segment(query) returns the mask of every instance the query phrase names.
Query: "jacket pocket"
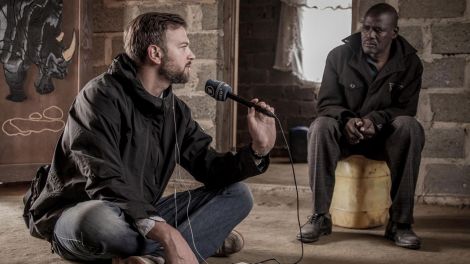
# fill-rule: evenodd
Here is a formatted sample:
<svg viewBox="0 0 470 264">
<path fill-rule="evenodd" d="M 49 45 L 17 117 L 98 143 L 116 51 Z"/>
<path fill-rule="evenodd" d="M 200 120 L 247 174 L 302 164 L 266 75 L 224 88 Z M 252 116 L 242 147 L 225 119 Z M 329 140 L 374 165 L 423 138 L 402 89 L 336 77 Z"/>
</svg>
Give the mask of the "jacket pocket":
<svg viewBox="0 0 470 264">
<path fill-rule="evenodd" d="M 360 108 L 364 99 L 367 90 L 363 83 L 358 81 L 345 81 L 342 85 L 344 88 L 344 93 L 345 99 L 348 105 L 349 109 L 356 111 Z"/>
<path fill-rule="evenodd" d="M 388 82 L 388 91 L 391 93 L 395 93 L 403 89 L 404 88 L 404 84 L 401 82 Z"/>
</svg>

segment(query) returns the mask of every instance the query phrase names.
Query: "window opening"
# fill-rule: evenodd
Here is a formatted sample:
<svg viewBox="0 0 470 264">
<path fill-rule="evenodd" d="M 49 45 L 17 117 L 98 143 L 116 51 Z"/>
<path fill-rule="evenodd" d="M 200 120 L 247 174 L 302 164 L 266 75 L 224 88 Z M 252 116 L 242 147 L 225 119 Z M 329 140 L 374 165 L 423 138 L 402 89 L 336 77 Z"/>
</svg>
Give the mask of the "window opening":
<svg viewBox="0 0 470 264">
<path fill-rule="evenodd" d="M 343 39 L 351 34 L 352 12 L 352 0 L 307 0 L 307 6 L 302 7 L 302 23 L 301 27 L 302 51 L 302 66 L 304 78 L 309 81 L 317 82 L 321 82 L 326 59 L 328 54 L 333 48 L 342 44 Z"/>
</svg>

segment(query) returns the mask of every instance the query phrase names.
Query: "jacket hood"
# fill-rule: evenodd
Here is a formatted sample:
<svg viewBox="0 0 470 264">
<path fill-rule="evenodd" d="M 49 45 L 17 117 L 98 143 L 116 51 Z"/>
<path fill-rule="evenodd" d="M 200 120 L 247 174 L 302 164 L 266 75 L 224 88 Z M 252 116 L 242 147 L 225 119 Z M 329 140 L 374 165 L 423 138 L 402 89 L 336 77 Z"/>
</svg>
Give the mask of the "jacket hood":
<svg viewBox="0 0 470 264">
<path fill-rule="evenodd" d="M 119 82 L 125 92 L 135 99 L 137 107 L 142 110 L 144 114 L 152 115 L 156 113 L 154 112 L 161 113 L 171 106 L 170 105 L 173 95 L 171 86 L 163 92 L 163 98 L 160 98 L 153 95 L 146 91 L 141 82 L 137 77 L 137 66 L 133 60 L 124 53 L 122 53 L 115 58 L 110 65 L 107 73 Z"/>
<path fill-rule="evenodd" d="M 400 35 L 398 35 L 392 42 L 392 50 L 395 46 L 395 49 L 405 57 L 411 54 L 415 54 L 417 51 L 407 40 Z M 361 34 L 362 33 L 358 32 L 347 37 L 342 40 L 345 44 L 350 46 L 354 52 L 354 53 L 358 53 L 362 51 L 361 38 Z"/>
</svg>

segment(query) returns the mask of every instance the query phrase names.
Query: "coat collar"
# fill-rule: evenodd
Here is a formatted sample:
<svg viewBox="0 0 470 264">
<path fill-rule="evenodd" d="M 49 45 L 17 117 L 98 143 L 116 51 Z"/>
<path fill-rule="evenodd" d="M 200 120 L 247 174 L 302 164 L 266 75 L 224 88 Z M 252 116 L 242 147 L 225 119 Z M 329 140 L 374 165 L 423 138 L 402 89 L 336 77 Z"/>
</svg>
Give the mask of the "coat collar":
<svg viewBox="0 0 470 264">
<path fill-rule="evenodd" d="M 393 56 L 404 57 L 408 56 L 408 55 L 416 53 L 417 51 L 407 40 L 400 35 L 398 35 L 396 39 L 392 41 L 392 49 L 395 48 L 397 52 L 394 53 Z M 362 53 L 361 38 L 361 33 L 357 32 L 343 39 L 342 42 L 343 42 L 351 47 L 354 53 Z"/>
<path fill-rule="evenodd" d="M 112 75 L 121 85 L 126 93 L 130 95 L 136 106 L 146 115 L 153 115 L 156 113 L 162 113 L 169 109 L 172 103 L 173 97 L 172 88 L 171 86 L 163 92 L 162 98 L 151 95 L 148 91 L 145 90 L 141 82 L 137 77 L 137 66 L 132 59 L 123 53 L 118 55 L 113 61 L 108 69 L 108 73 Z"/>
<path fill-rule="evenodd" d="M 388 61 L 380 72 L 376 78 L 376 80 L 383 78 L 393 73 L 406 70 L 405 69 L 404 61 L 407 56 L 417 53 L 416 49 L 411 46 L 402 36 L 398 35 L 397 38 L 392 41 L 392 46 L 391 55 Z M 350 47 L 354 55 L 353 55 L 348 63 L 350 66 L 354 68 L 361 73 L 362 76 L 365 76 L 369 83 L 373 81 L 366 67 L 368 67 L 367 65 L 365 55 L 362 50 L 361 39 L 361 33 L 359 32 L 353 34 L 346 38 L 342 40 L 345 44 Z"/>
</svg>

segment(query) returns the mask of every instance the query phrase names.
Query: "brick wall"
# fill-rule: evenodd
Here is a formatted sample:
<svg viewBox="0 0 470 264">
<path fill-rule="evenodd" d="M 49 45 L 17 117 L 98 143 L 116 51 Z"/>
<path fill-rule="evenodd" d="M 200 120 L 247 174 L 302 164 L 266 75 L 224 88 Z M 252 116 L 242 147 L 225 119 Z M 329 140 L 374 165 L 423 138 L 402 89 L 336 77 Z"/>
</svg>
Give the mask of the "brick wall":
<svg viewBox="0 0 470 264">
<path fill-rule="evenodd" d="M 470 199 L 470 58 L 470 1 L 466 0 L 392 0 L 387 2 L 397 8 L 400 18 L 399 22 L 400 33 L 412 43 L 417 49 L 424 65 L 423 81 L 417 117 L 425 127 L 426 137 L 426 144 L 424 149 L 417 189 L 417 198 L 422 202 L 461 205 L 470 205 Z M 371 5 L 382 1 L 360 0 L 359 5 L 361 10 L 365 10 Z"/>
<path fill-rule="evenodd" d="M 470 55 L 470 0 L 388 0 L 400 13 L 400 31 L 417 49 L 424 65 L 423 87 L 417 117 L 426 129 L 426 141 L 416 194 L 421 202 L 463 205 L 470 204 Z M 223 1 L 209 0 L 178 1 L 162 0 L 158 1 L 142 0 L 137 1 L 97 0 L 93 2 L 93 48 L 93 68 L 96 75 L 104 71 L 115 55 L 122 51 L 122 31 L 125 24 L 140 13 L 157 10 L 179 13 L 189 22 L 188 30 L 193 50 L 197 56 L 190 83 L 176 87 L 176 91 L 193 109 L 195 117 L 210 134 L 215 135 L 215 102 L 203 94 L 203 86 L 206 79 L 211 78 L 222 79 L 223 55 L 221 44 L 223 36 L 221 18 Z M 308 125 L 316 114 L 314 88 L 303 86 L 290 74 L 272 69 L 280 10 L 280 0 L 240 0 L 240 46 L 239 69 L 239 94 L 246 98 L 259 97 L 275 106 L 284 130 L 297 125 Z M 238 143 L 245 143 L 249 137 L 246 129 L 245 108 L 239 106 Z M 369 6 L 382 1 L 372 0 L 358 0 L 358 20 Z M 279 133 L 274 155 L 282 156 L 286 154 L 283 142 Z"/>
<path fill-rule="evenodd" d="M 221 79 L 222 73 L 223 51 L 221 47 L 223 33 L 221 6 L 223 2 L 215 0 L 192 0 L 182 1 L 161 0 L 157 1 L 149 0 L 94 0 L 92 5 L 93 13 L 93 74 L 98 75 L 105 71 L 115 56 L 123 51 L 123 29 L 128 22 L 140 14 L 154 11 L 176 13 L 181 15 L 188 23 L 188 34 L 191 44 L 191 48 L 196 55 L 196 59 L 193 64 L 190 80 L 186 85 L 174 85 L 174 92 L 190 106 L 193 112 L 193 116 L 207 132 L 215 138 L 216 101 L 204 94 L 204 83 L 208 78 Z"/>
<path fill-rule="evenodd" d="M 316 115 L 314 89 L 310 86 L 303 85 L 290 73 L 283 72 L 273 69 L 280 10 L 280 1 L 264 0 L 253 1 L 247 0 L 240 0 L 239 67 L 239 94 L 247 99 L 256 97 L 260 98 L 275 107 L 277 115 L 287 136 L 288 128 L 300 125 L 308 126 Z M 249 135 L 247 130 L 246 119 L 247 107 L 238 107 L 238 118 L 237 143 L 239 147 L 249 142 Z M 287 156 L 286 148 L 280 132 L 278 132 L 276 145 L 272 156 Z"/>
<path fill-rule="evenodd" d="M 353 11 L 358 12 L 358 24 L 364 13 L 371 5 L 381 2 L 387 2 L 398 9 L 400 17 L 400 33 L 417 49 L 424 66 L 423 83 L 417 117 L 426 129 L 426 140 L 416 194 L 420 202 L 463 205 L 470 204 L 470 64 L 470 0 L 454 0 L 450 1 L 432 0 L 391 0 L 387 1 L 367 0 L 359 0 Z M 314 87 L 304 87 L 290 74 L 272 70 L 280 9 L 280 1 L 258 1 L 240 0 L 240 38 L 239 93 L 247 98 L 260 97 L 275 106 L 284 129 L 297 125 L 307 125 L 316 114 L 315 107 Z M 238 137 L 239 144 L 248 140 L 245 117 L 246 108 L 239 108 Z M 274 154 L 285 156 L 283 144 L 279 134 Z"/>
</svg>

